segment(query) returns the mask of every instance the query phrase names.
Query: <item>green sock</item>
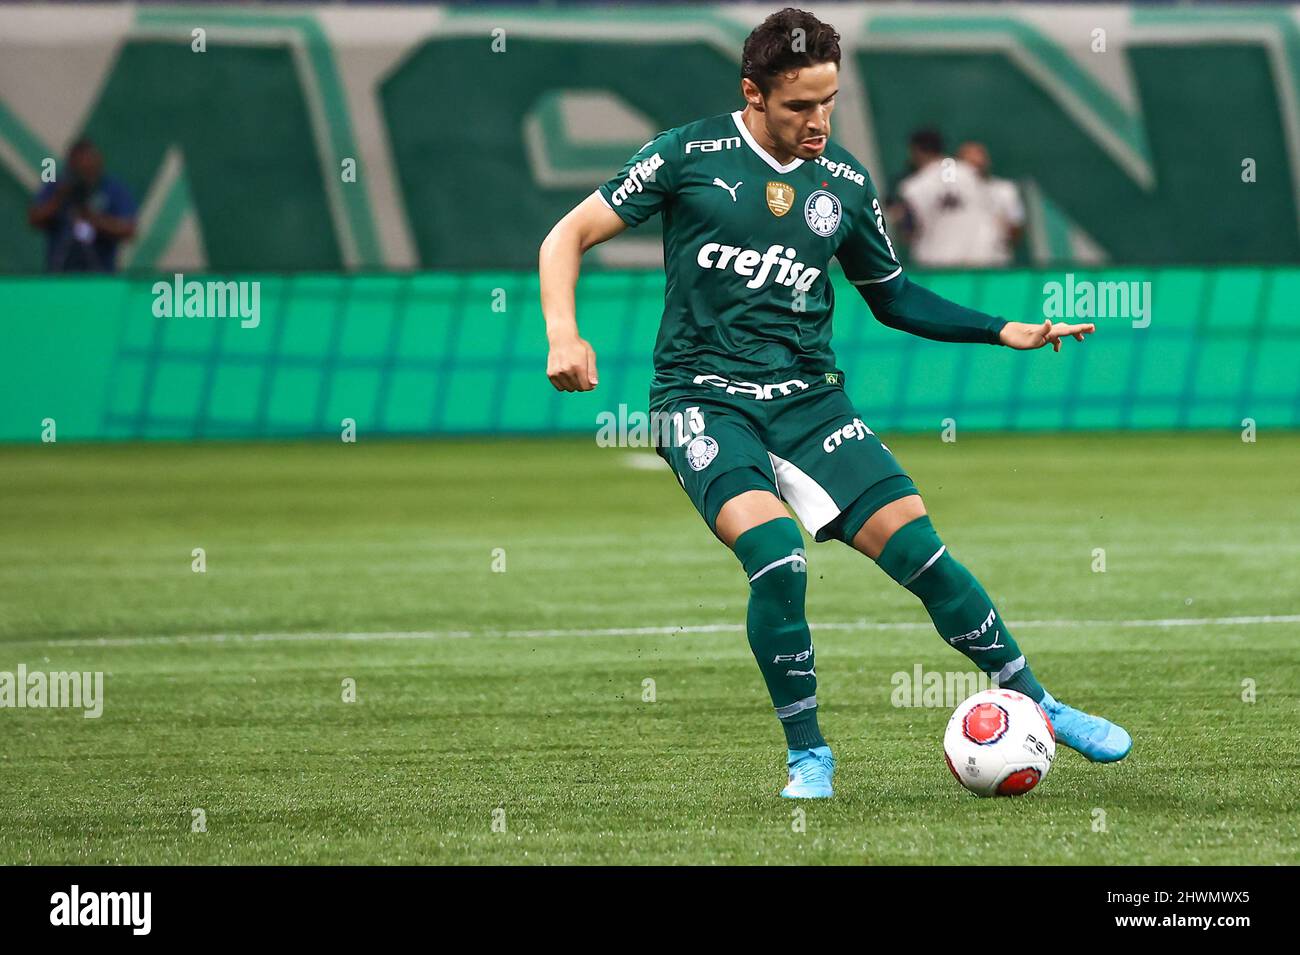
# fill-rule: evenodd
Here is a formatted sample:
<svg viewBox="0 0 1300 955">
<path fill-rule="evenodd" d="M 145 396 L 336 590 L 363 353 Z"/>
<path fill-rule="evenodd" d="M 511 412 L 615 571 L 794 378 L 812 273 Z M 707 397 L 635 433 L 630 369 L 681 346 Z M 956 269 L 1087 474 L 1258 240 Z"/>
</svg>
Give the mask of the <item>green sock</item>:
<svg viewBox="0 0 1300 955">
<path fill-rule="evenodd" d="M 1036 702 L 1040 702 L 1045 692 L 1030 670 L 1021 651 L 988 595 L 970 571 L 948 553 L 934 529 L 929 517 L 922 516 L 906 524 L 891 536 L 876 562 L 886 573 L 921 600 L 940 635 L 952 646 L 964 654 L 980 669 L 994 678 L 999 686 L 1026 694 Z"/>
<path fill-rule="evenodd" d="M 793 520 L 787 517 L 770 520 L 741 534 L 733 548 L 751 582 L 746 626 L 750 645 L 761 671 L 790 749 L 801 750 L 826 745 L 818 728 L 814 652 L 804 609 L 807 580 L 803 538 Z"/>
</svg>

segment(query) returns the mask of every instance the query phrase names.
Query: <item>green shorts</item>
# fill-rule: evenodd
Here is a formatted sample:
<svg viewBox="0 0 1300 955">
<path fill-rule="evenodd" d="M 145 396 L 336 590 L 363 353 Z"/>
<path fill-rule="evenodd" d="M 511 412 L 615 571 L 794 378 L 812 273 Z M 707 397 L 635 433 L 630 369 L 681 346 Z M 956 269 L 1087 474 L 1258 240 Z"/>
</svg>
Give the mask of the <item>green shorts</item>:
<svg viewBox="0 0 1300 955">
<path fill-rule="evenodd" d="M 747 490 L 768 490 L 787 503 L 817 542 L 835 538 L 849 543 L 870 515 L 886 503 L 919 492 L 890 451 L 857 414 L 844 390 L 842 372 L 797 376 L 771 384 L 732 382 L 715 375 L 701 375 L 692 383 L 658 386 L 651 393 L 651 412 L 657 422 L 657 452 L 668 461 L 690 499 L 712 529 L 724 502 Z"/>
</svg>

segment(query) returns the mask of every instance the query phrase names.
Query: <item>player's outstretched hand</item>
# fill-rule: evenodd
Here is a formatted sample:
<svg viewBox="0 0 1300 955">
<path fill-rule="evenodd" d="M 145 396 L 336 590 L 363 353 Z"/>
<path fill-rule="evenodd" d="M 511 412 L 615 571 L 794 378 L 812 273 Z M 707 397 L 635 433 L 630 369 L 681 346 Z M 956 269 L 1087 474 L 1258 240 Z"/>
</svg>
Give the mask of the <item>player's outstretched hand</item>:
<svg viewBox="0 0 1300 955">
<path fill-rule="evenodd" d="M 1002 344 L 1013 348 L 1026 350 L 1039 348 L 1050 343 L 1055 351 L 1060 352 L 1061 340 L 1069 335 L 1078 341 L 1083 341 L 1085 335 L 1095 332 L 1095 324 L 1082 324 L 1054 323 L 1050 320 L 1045 320 L 1041 325 L 1028 323 L 1008 322 L 1002 329 L 999 336 Z"/>
<path fill-rule="evenodd" d="M 547 371 L 548 378 L 557 390 L 568 392 L 593 390 L 598 383 L 595 354 L 589 343 L 581 338 L 575 337 L 554 343 L 549 348 Z"/>
</svg>

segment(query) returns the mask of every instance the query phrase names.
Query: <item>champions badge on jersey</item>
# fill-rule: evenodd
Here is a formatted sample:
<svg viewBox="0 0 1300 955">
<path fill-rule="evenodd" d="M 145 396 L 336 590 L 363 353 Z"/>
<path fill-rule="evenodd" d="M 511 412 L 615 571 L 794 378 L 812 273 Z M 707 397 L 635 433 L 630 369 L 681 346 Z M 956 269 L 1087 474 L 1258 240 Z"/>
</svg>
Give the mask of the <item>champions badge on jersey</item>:
<svg viewBox="0 0 1300 955">
<path fill-rule="evenodd" d="M 836 231 L 841 219 L 841 204 L 838 198 L 830 192 L 819 190 L 810 195 L 805 203 L 804 212 L 807 224 L 818 236 L 829 237 Z"/>
<path fill-rule="evenodd" d="M 790 211 L 795 199 L 795 191 L 793 187 L 786 183 L 778 181 L 769 181 L 766 185 L 766 200 L 770 211 L 778 218 L 783 216 Z"/>
</svg>

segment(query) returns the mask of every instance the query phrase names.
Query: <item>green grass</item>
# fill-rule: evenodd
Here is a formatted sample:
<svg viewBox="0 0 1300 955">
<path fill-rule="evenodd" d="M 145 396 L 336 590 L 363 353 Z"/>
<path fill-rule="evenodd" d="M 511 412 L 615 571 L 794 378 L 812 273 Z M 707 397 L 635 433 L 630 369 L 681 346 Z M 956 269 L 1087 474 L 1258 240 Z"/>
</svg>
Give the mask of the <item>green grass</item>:
<svg viewBox="0 0 1300 955">
<path fill-rule="evenodd" d="M 735 560 L 707 532 L 668 471 L 630 468 L 632 453 L 569 440 L 7 447 L 0 452 L 0 669 L 106 671 L 106 710 L 97 721 L 72 710 L 0 709 L 0 863 L 1296 863 L 1300 836 L 1294 789 L 1300 764 L 1300 623 L 1134 624 L 1130 621 L 1300 614 L 1300 435 L 1265 435 L 1251 446 L 1226 433 L 1187 435 L 964 436 L 954 445 L 923 435 L 888 439 L 922 490 L 941 536 L 993 595 L 1044 682 L 1061 698 L 1110 715 L 1133 731 L 1136 749 L 1123 764 L 1096 767 L 1063 749 L 1042 788 L 1021 800 L 969 798 L 947 774 L 939 746 L 948 708 L 894 708 L 893 673 L 966 667 L 927 627 L 922 607 L 866 560 L 839 544 L 811 545 L 810 620 L 868 625 L 818 631 L 821 722 L 841 761 L 834 801 L 803 805 L 806 832 L 793 829 L 795 806 L 775 797 L 783 779 L 783 743 L 741 628 L 747 591 Z M 539 635 L 527 632 L 717 625 L 719 631 Z M 194 547 L 206 548 L 207 574 L 190 571 Z M 345 640 L 339 634 L 391 631 L 407 636 Z M 206 811 L 207 833 L 190 832 L 194 808 Z M 1106 549 L 1106 573 L 1092 573 L 1093 548 Z M 356 680 L 358 702 L 341 702 L 344 679 Z M 504 548 L 506 572 L 493 573 L 493 548 Z M 1242 702 L 1242 681 L 1254 680 L 1257 702 Z M 495 808 L 505 809 L 506 832 L 491 831 Z M 657 701 L 641 702 L 645 679 L 655 680 Z"/>
</svg>

